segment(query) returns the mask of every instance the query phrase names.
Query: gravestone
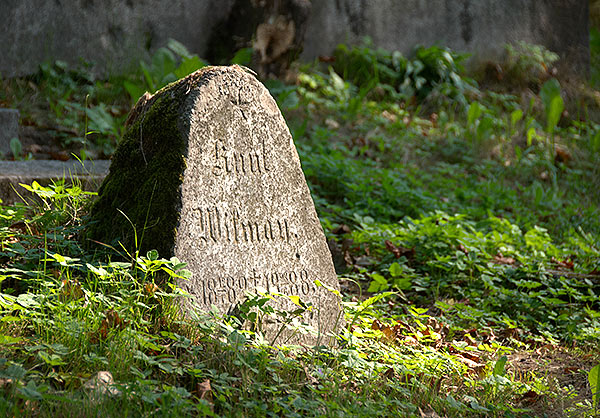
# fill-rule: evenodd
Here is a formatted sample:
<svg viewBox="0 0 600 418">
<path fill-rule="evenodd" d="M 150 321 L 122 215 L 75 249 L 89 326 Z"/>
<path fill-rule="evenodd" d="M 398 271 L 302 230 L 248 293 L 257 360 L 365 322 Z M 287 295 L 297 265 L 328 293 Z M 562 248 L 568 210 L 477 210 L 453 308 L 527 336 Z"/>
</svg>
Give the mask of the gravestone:
<svg viewBox="0 0 600 418">
<path fill-rule="evenodd" d="M 245 291 L 262 290 L 297 297 L 313 305 L 313 311 L 305 317 L 323 336 L 336 328 L 340 313 L 338 296 L 316 283 L 316 279 L 334 290 L 339 288 L 330 253 L 306 183 L 292 138 L 278 107 L 266 88 L 240 66 L 208 67 L 141 99 L 131 113 L 124 136 L 113 157 L 109 173 L 99 191 L 99 198 L 93 208 L 87 237 L 107 244 L 119 239 L 131 252 L 136 241 L 142 252 L 156 247 L 162 257 L 175 256 L 188 264 L 193 278 L 179 283 L 191 296 L 183 305 L 186 312 L 209 309 L 214 305 L 222 312 L 230 312 L 245 296 Z M 298 308 L 289 299 L 277 298 L 276 306 L 285 309 Z"/>
</svg>

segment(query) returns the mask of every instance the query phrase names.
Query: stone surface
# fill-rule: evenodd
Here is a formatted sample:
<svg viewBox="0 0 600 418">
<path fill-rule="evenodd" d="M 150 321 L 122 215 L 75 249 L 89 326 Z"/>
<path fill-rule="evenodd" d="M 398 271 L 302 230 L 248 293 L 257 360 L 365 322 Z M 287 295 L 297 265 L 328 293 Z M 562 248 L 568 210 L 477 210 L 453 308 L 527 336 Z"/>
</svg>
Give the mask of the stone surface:
<svg viewBox="0 0 600 418">
<path fill-rule="evenodd" d="M 34 73 L 42 61 L 59 59 L 77 64 L 80 57 L 96 63 L 95 69 L 104 72 L 121 71 L 137 65 L 139 60 L 147 57 L 170 38 L 176 39 L 201 56 L 209 52 L 208 47 L 210 38 L 230 39 L 229 47 L 236 49 L 243 46 L 236 43 L 235 39 L 252 35 L 244 29 L 255 17 L 240 6 L 245 0 L 190 0 L 98 1 L 88 0 L 34 1 L 5 0 L 0 3 L 0 14 L 3 23 L 0 27 L 0 75 L 5 77 Z M 561 55 L 575 72 L 589 69 L 588 0 L 377 0 L 338 0 L 334 1 L 313 1 L 305 38 L 303 58 L 311 60 L 320 55 L 330 54 L 339 42 L 356 44 L 369 35 L 377 46 L 407 54 L 417 45 L 429 46 L 435 43 L 473 54 L 476 61 L 496 60 L 502 57 L 504 43 L 520 41 L 541 44 Z M 269 5 L 283 2 L 252 1 L 253 4 Z"/>
<path fill-rule="evenodd" d="M 588 23 L 589 9 L 588 0 L 423 0 L 380 0 L 376 2 L 361 0 L 338 0 L 332 1 L 314 2 L 305 37 L 304 58 L 311 59 L 316 56 L 330 54 L 339 43 L 359 44 L 366 35 L 378 46 L 390 50 L 397 50 L 409 55 L 416 45 L 430 46 L 436 44 L 450 47 L 456 50 L 474 54 L 472 64 L 489 60 L 496 61 L 504 58 L 504 44 L 522 41 L 543 45 L 563 57 L 572 71 L 579 72 L 589 70 L 589 38 Z"/>
<path fill-rule="evenodd" d="M 81 58 L 94 63 L 93 72 L 107 74 L 129 70 L 133 67 L 138 68 L 140 59 L 147 59 L 157 48 L 165 46 L 169 38 L 176 39 L 195 52 L 204 52 L 211 30 L 217 22 L 228 13 L 233 4 L 233 0 L 126 0 L 105 0 L 101 1 L 85 0 L 36 1 L 32 0 L 2 0 L 0 4 L 0 14 L 2 21 L 0 28 L 0 76 L 7 77 L 34 73 L 41 62 L 61 60 L 74 64 L 79 63 Z"/>
<path fill-rule="evenodd" d="M 315 284 L 315 279 L 335 289 L 339 288 L 330 253 L 305 180 L 291 135 L 275 102 L 265 87 L 240 67 L 211 67 L 198 71 L 139 103 L 132 112 L 133 118 L 113 158 L 109 175 L 101 187 L 98 201 L 94 206 L 88 236 L 96 241 L 113 242 L 116 238 L 132 250 L 133 237 L 131 225 L 116 209 L 123 211 L 136 226 L 142 252 L 156 247 L 162 257 L 176 256 L 187 264 L 194 277 L 180 283 L 192 296 L 184 305 L 188 314 L 196 309 L 207 310 L 213 305 L 223 312 L 231 311 L 245 296 L 245 291 L 254 292 L 258 289 L 295 296 L 314 305 L 314 311 L 306 319 L 323 334 L 334 329 L 339 320 L 339 305 L 335 294 Z M 281 297 L 278 306 L 293 311 L 297 306 Z"/>
<path fill-rule="evenodd" d="M 0 161 L 0 199 L 5 204 L 9 204 L 22 201 L 21 197 L 29 199 L 32 195 L 19 185 L 21 183 L 30 185 L 34 180 L 43 185 L 49 184 L 54 180 L 65 178 L 68 182 L 74 179 L 80 180 L 83 190 L 96 191 L 108 172 L 109 162 L 105 160 L 93 161 L 86 161 L 82 163 L 78 161 L 31 160 L 29 161 Z"/>
<path fill-rule="evenodd" d="M 13 138 L 19 138 L 18 128 L 19 130 L 19 111 L 16 109 L 12 109 L 0 108 L 0 155 L 8 156 L 12 156 L 12 152 L 10 147 L 10 143 Z"/>
</svg>

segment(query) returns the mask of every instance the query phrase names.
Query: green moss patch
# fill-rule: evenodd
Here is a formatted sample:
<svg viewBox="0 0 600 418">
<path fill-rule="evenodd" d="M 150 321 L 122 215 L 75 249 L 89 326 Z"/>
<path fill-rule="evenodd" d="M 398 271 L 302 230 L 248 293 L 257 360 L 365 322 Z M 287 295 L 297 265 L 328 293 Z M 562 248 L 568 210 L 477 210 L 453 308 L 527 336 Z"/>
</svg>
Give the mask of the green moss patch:
<svg viewBox="0 0 600 418">
<path fill-rule="evenodd" d="M 109 173 L 99 191 L 99 198 L 92 206 L 90 220 L 86 227 L 84 238 L 87 243 L 97 242 L 114 246 L 119 250 L 121 244 L 132 254 L 137 250 L 144 252 L 150 249 L 156 249 L 162 257 L 172 253 L 179 212 L 182 177 L 187 151 L 187 134 L 190 122 L 183 116 L 188 94 L 192 89 L 204 84 L 211 78 L 210 68 L 205 68 L 167 86 L 145 101 L 143 97 L 133 109 L 128 127 L 113 157 Z"/>
</svg>

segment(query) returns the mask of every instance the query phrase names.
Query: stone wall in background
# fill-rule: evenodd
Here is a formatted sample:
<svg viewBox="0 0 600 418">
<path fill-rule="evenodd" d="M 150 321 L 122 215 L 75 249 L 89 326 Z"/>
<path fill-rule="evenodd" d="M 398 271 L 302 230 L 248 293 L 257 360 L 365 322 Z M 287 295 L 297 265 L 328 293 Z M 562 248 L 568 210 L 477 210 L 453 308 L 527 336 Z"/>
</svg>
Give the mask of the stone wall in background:
<svg viewBox="0 0 600 418">
<path fill-rule="evenodd" d="M 2 0 L 0 4 L 0 14 L 2 21 L 0 25 L 0 75 L 6 77 L 34 73 L 41 62 L 48 60 L 61 60 L 77 64 L 79 56 L 96 63 L 96 70 L 106 73 L 126 71 L 159 47 L 164 46 L 169 38 L 177 39 L 193 51 L 201 52 L 206 49 L 207 40 L 215 24 L 229 13 L 233 0 Z"/>
<path fill-rule="evenodd" d="M 520 40 L 544 45 L 559 54 L 568 68 L 580 73 L 589 68 L 589 0 L 312 0 L 309 7 L 311 11 L 304 30 L 304 60 L 330 54 L 338 42 L 358 43 L 368 35 L 377 46 L 407 54 L 418 44 L 427 46 L 436 43 L 474 54 L 474 62 L 500 59 L 504 51 L 503 44 Z M 0 3 L 0 15 L 3 21 L 0 27 L 0 75 L 5 77 L 33 73 L 42 61 L 59 59 L 75 63 L 79 57 L 98 63 L 96 69 L 106 72 L 117 72 L 126 70 L 172 38 L 181 42 L 193 52 L 205 57 L 215 30 L 224 30 L 230 17 L 241 10 L 240 0 L 47 0 L 5 0 Z M 274 0 L 246 0 L 256 7 L 279 3 Z M 300 0 L 279 0 L 296 3 Z"/>
<path fill-rule="evenodd" d="M 589 0 L 376 0 L 333 0 L 329 1 L 313 1 L 312 15 L 306 33 L 304 48 L 304 58 L 326 54 L 340 42 L 357 43 L 365 36 L 369 36 L 375 45 L 409 54 L 415 45 L 429 46 L 436 43 L 474 54 L 474 62 L 501 59 L 504 53 L 504 44 L 519 41 L 540 44 L 557 53 L 576 71 L 586 71 L 589 66 Z"/>
</svg>

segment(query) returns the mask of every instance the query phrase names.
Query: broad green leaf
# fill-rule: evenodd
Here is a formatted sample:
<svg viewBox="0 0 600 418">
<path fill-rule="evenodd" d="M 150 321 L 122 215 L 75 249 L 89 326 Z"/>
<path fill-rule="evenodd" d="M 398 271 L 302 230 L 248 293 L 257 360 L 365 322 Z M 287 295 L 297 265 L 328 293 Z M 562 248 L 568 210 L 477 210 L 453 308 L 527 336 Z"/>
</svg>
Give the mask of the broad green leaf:
<svg viewBox="0 0 600 418">
<path fill-rule="evenodd" d="M 393 283 L 394 287 L 395 287 L 401 290 L 406 290 L 411 288 L 412 286 L 412 281 L 410 278 L 406 277 L 404 278 L 396 278 Z"/>
<path fill-rule="evenodd" d="M 23 378 L 27 373 L 26 369 L 19 364 L 13 363 L 8 366 L 5 370 L 0 370 L 0 378 L 13 379 L 17 380 Z"/>
<path fill-rule="evenodd" d="M 507 361 L 507 356 L 503 354 L 496 362 L 493 371 L 493 375 L 499 376 L 503 376 L 505 373 L 505 365 Z"/>
<path fill-rule="evenodd" d="M 14 344 L 19 342 L 23 340 L 21 337 L 15 337 L 7 335 L 0 335 L 0 345 L 5 345 Z"/>
<path fill-rule="evenodd" d="M 475 101 L 469 105 L 468 111 L 468 115 L 467 122 L 468 120 L 468 125 L 472 126 L 480 117 L 482 115 L 483 109 L 479 102 Z"/>
<path fill-rule="evenodd" d="M 229 342 L 237 346 L 242 345 L 246 342 L 246 337 L 238 331 L 234 330 L 227 337 Z"/>
<path fill-rule="evenodd" d="M 16 303 L 25 308 L 37 307 L 41 304 L 35 299 L 35 295 L 31 293 L 22 293 L 17 297 L 16 302 Z"/>
<path fill-rule="evenodd" d="M 18 184 L 23 187 L 27 190 L 43 198 L 47 198 L 52 197 L 56 194 L 52 189 L 38 185 L 40 184 L 35 181 L 33 181 L 31 185 L 31 186 L 26 184 L 20 183 Z"/>
<path fill-rule="evenodd" d="M 535 129 L 534 127 L 530 127 L 527 132 L 527 145 L 529 148 L 532 144 L 534 138 L 537 138 L 537 134 Z"/>
<path fill-rule="evenodd" d="M 540 96 L 544 105 L 547 120 L 546 129 L 547 133 L 552 133 L 560 120 L 561 115 L 564 109 L 564 102 L 561 96 L 561 88 L 559 82 L 555 79 L 551 79 L 544 84 L 540 92 Z"/>
<path fill-rule="evenodd" d="M 57 261 L 62 264 L 66 262 L 66 258 L 60 254 L 56 253 L 57 254 L 52 254 L 51 257 L 53 258 Z"/>
<path fill-rule="evenodd" d="M 253 48 L 243 48 L 239 50 L 235 53 L 235 54 L 231 61 L 231 64 L 236 64 L 240 65 L 247 66 L 251 63 L 253 51 Z"/>
<path fill-rule="evenodd" d="M 192 278 L 192 273 L 190 270 L 184 269 L 182 269 L 177 272 L 177 273 L 179 277 L 186 279 L 188 279 L 188 280 Z"/>
<path fill-rule="evenodd" d="M 173 73 L 177 67 L 177 60 L 175 56 L 169 49 L 165 48 L 159 48 L 152 57 L 152 62 L 150 70 L 152 76 L 154 80 L 165 80 L 169 74 Z M 157 86 L 158 89 L 163 86 Z"/>
<path fill-rule="evenodd" d="M 382 299 L 392 295 L 396 294 L 396 292 L 382 292 L 363 301 L 360 305 L 361 308 L 365 309 L 370 306 Z"/>
<path fill-rule="evenodd" d="M 600 151 L 600 129 L 595 135 L 590 137 L 590 146 L 593 152 L 597 152 Z"/>
<path fill-rule="evenodd" d="M 373 280 L 370 285 L 368 291 L 371 292 L 377 292 L 386 289 L 388 286 L 388 281 L 382 276 L 376 273 L 374 273 L 369 276 L 373 279 Z"/>
<path fill-rule="evenodd" d="M 552 133 L 558 124 L 560 120 L 562 113 L 564 109 L 564 102 L 560 95 L 552 99 L 549 110 L 547 110 L 547 124 L 546 128 L 547 132 Z"/>
<path fill-rule="evenodd" d="M 177 79 L 184 77 L 203 67 L 204 67 L 208 64 L 195 55 L 189 58 L 185 58 L 174 72 Z"/>
<path fill-rule="evenodd" d="M 390 266 L 389 271 L 392 277 L 396 277 L 402 274 L 403 270 L 399 263 L 395 262 Z"/>
<path fill-rule="evenodd" d="M 140 61 L 140 67 L 141 69 L 147 84 L 148 90 L 153 94 L 156 90 L 156 85 L 154 80 L 147 65 L 144 61 Z"/>
<path fill-rule="evenodd" d="M 588 377 L 592 394 L 592 404 L 597 410 L 600 406 L 600 364 L 591 369 L 588 375 Z"/>
<path fill-rule="evenodd" d="M 313 281 L 317 287 L 323 287 L 332 293 L 339 297 L 341 297 L 341 293 L 332 287 L 326 284 L 321 282 L 321 281 L 317 279 Z"/>
<path fill-rule="evenodd" d="M 330 68 L 329 72 L 331 78 L 332 86 L 337 92 L 341 92 L 345 90 L 346 86 L 346 84 L 342 78 L 332 69 L 334 68 Z"/>
<path fill-rule="evenodd" d="M 139 86 L 131 81 L 127 80 L 123 82 L 123 86 L 133 101 L 137 101 L 146 91 L 146 90 L 143 86 Z"/>
<path fill-rule="evenodd" d="M 33 380 L 30 380 L 26 386 L 18 388 L 17 391 L 26 398 L 31 399 L 39 400 L 43 398 L 42 394 L 38 391 L 38 388 Z"/>
<path fill-rule="evenodd" d="M 523 116 L 523 112 L 521 109 L 517 109 L 511 113 L 511 124 L 513 127 L 521 120 Z"/>
<path fill-rule="evenodd" d="M 486 139 L 490 136 L 493 131 L 494 125 L 494 120 L 492 117 L 486 116 L 481 119 L 478 127 L 477 128 L 477 135 L 479 139 Z"/>
<path fill-rule="evenodd" d="M 515 145 L 515 150 L 514 148 L 516 158 L 517 160 L 521 160 L 522 156 L 522 149 L 517 145 Z"/>
<path fill-rule="evenodd" d="M 19 139 L 20 138 L 15 137 L 10 140 L 10 141 L 9 145 L 14 158 L 16 159 L 17 158 L 21 155 L 22 151 L 22 145 Z"/>
<path fill-rule="evenodd" d="M 0 306 L 4 309 L 14 309 L 16 308 L 14 304 L 16 299 L 14 296 L 0 293 Z"/>
<path fill-rule="evenodd" d="M 41 352 L 38 352 L 39 357 L 50 366 L 54 366 L 65 365 L 66 363 L 67 362 L 63 361 L 61 357 L 55 354 L 50 354 L 44 351 L 39 351 Z"/>
<path fill-rule="evenodd" d="M 555 96 L 560 96 L 561 91 L 561 87 L 559 82 L 554 77 L 545 83 L 542 87 L 540 91 L 540 97 L 545 107 L 548 107 Z"/>
<path fill-rule="evenodd" d="M 542 185 L 538 182 L 536 180 L 534 188 L 535 196 L 535 202 L 536 206 L 540 204 L 544 196 L 544 191 Z"/>
<path fill-rule="evenodd" d="M 105 277 L 109 275 L 109 274 L 105 269 L 101 267 L 97 268 L 94 266 L 88 263 L 86 263 L 86 267 L 95 274 L 101 277 Z"/>
</svg>

